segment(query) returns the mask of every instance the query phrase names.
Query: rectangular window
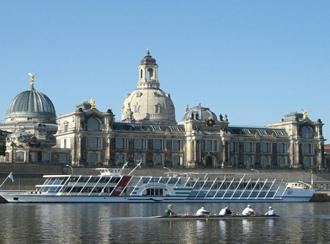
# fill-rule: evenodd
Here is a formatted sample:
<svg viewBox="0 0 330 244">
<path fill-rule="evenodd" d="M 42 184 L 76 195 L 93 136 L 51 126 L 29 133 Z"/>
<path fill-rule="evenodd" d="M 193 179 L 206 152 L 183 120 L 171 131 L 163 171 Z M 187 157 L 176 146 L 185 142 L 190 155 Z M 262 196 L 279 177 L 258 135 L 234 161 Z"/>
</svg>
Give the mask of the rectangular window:
<svg viewBox="0 0 330 244">
<path fill-rule="evenodd" d="M 24 152 L 20 151 L 18 152 L 16 152 L 16 158 L 15 156 L 16 161 L 24 161 Z"/>
<path fill-rule="evenodd" d="M 278 143 L 277 146 L 277 152 L 280 153 L 286 153 L 287 151 L 287 144 L 285 143 Z"/>
<path fill-rule="evenodd" d="M 98 161 L 98 153 L 94 152 L 88 152 L 87 158 L 87 162 L 90 163 L 94 163 Z"/>
<path fill-rule="evenodd" d="M 179 140 L 173 140 L 172 143 L 172 151 L 180 151 L 180 150 L 181 146 L 180 148 L 181 141 Z"/>
<path fill-rule="evenodd" d="M 248 165 L 252 164 L 252 156 L 248 155 L 244 155 L 244 162 L 246 166 L 250 166 Z"/>
<path fill-rule="evenodd" d="M 306 154 L 311 154 L 312 152 L 312 144 L 306 143 L 304 143 L 303 146 L 303 152 Z"/>
<path fill-rule="evenodd" d="M 270 143 L 264 142 L 262 142 L 261 145 L 261 151 L 262 153 L 266 153 L 270 152 Z"/>
<path fill-rule="evenodd" d="M 124 149 L 125 147 L 125 138 L 116 138 L 115 141 L 115 145 L 116 149 Z"/>
<path fill-rule="evenodd" d="M 252 142 L 244 142 L 244 152 L 252 152 Z"/>
<path fill-rule="evenodd" d="M 236 152 L 237 151 L 236 148 L 236 143 L 235 142 L 231 142 L 230 145 L 230 152 Z"/>
<path fill-rule="evenodd" d="M 176 165 L 180 165 L 181 159 L 182 158 L 178 155 L 174 155 L 173 158 L 173 164 Z"/>
<path fill-rule="evenodd" d="M 64 153 L 60 153 L 59 156 L 59 163 L 67 163 L 67 155 Z"/>
<path fill-rule="evenodd" d="M 43 152 L 42 155 L 42 162 L 49 162 L 50 160 L 50 154 L 45 152 Z"/>
<path fill-rule="evenodd" d="M 142 138 L 136 138 L 135 141 L 135 149 L 140 150 L 144 149 L 143 148 L 143 142 L 144 142 Z"/>
<path fill-rule="evenodd" d="M 278 165 L 285 165 L 286 163 L 286 157 L 280 156 L 282 157 L 278 157 Z"/>
<path fill-rule="evenodd" d="M 93 149 L 97 149 L 101 147 L 101 139 L 103 138 L 95 137 L 89 137 L 88 136 L 87 141 L 88 148 Z"/>
<path fill-rule="evenodd" d="M 161 139 L 154 139 L 153 142 L 153 149 L 156 150 L 162 150 L 162 144 L 163 144 Z"/>
<path fill-rule="evenodd" d="M 304 157 L 303 159 L 303 163 L 305 168 L 310 168 L 312 165 L 312 157 Z"/>
<path fill-rule="evenodd" d="M 230 162 L 232 166 L 236 166 L 236 157 L 233 155 L 231 155 L 230 158 Z"/>
<path fill-rule="evenodd" d="M 261 161 L 262 165 L 264 166 L 268 164 L 269 164 L 269 158 L 266 156 L 262 156 Z"/>
<path fill-rule="evenodd" d="M 160 164 L 164 161 L 162 159 L 162 155 L 160 154 L 154 154 L 154 163 L 156 164 Z"/>
<path fill-rule="evenodd" d="M 208 152 L 212 151 L 212 140 L 206 140 L 205 143 L 205 151 Z"/>
<path fill-rule="evenodd" d="M 124 163 L 125 159 L 125 155 L 121 153 L 117 154 L 116 155 L 116 159 L 115 157 L 116 163 Z"/>
<path fill-rule="evenodd" d="M 135 162 L 138 163 L 143 162 L 143 155 L 140 153 L 136 153 L 135 156 Z"/>
<path fill-rule="evenodd" d="M 217 142 L 215 139 L 213 142 L 213 151 L 216 152 L 217 150 Z"/>
</svg>

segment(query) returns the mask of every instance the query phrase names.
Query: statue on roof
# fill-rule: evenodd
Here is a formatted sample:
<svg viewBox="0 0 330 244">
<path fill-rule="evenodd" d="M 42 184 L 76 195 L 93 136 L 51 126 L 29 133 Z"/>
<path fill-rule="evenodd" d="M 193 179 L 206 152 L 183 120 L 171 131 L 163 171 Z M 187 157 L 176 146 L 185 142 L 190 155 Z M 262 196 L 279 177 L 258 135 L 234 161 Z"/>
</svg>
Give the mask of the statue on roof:
<svg viewBox="0 0 330 244">
<path fill-rule="evenodd" d="M 306 110 L 302 109 L 303 115 L 303 119 L 307 119 L 308 118 L 308 114 Z"/>
<path fill-rule="evenodd" d="M 33 89 L 34 88 L 34 84 L 35 74 L 29 73 L 28 74 L 30 77 L 30 88 Z"/>
<path fill-rule="evenodd" d="M 91 109 L 95 109 L 96 107 L 95 100 L 92 98 L 90 98 L 90 101 Z"/>
</svg>

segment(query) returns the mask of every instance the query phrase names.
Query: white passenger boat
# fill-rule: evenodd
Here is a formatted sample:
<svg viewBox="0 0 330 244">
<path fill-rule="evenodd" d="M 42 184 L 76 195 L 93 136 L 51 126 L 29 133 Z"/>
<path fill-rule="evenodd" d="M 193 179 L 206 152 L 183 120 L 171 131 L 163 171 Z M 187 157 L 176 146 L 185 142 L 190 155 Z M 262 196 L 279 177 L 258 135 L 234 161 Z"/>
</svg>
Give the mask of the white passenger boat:
<svg viewBox="0 0 330 244">
<path fill-rule="evenodd" d="M 1 191 L 0 194 L 7 202 L 14 203 L 128 203 L 163 202 L 179 202 L 188 203 L 199 202 L 203 203 L 212 202 L 296 202 L 306 202 L 310 200 L 314 193 L 314 191 L 309 184 L 302 182 L 292 182 L 288 183 L 283 180 L 254 178 L 248 175 L 223 174 L 219 175 L 214 175 L 206 174 L 202 175 L 192 174 L 176 174 L 172 172 L 164 176 L 138 176 L 129 174 L 125 175 L 121 174 L 122 170 L 100 169 L 100 173 L 96 175 L 43 175 L 45 180 L 43 184 L 37 185 L 35 190 L 26 192 L 17 192 Z"/>
</svg>

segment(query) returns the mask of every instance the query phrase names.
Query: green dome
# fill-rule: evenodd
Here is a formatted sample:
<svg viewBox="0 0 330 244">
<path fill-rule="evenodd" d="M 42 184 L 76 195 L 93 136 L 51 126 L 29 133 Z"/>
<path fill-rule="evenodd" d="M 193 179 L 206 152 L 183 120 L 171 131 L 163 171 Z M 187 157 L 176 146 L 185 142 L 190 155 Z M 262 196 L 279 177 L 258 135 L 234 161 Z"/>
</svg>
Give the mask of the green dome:
<svg viewBox="0 0 330 244">
<path fill-rule="evenodd" d="M 22 92 L 15 97 L 11 102 L 8 108 L 6 118 L 25 117 L 38 118 L 42 118 L 52 120 L 56 120 L 56 114 L 54 106 L 51 100 L 43 93 L 39 92 L 32 88 L 32 89 Z"/>
</svg>

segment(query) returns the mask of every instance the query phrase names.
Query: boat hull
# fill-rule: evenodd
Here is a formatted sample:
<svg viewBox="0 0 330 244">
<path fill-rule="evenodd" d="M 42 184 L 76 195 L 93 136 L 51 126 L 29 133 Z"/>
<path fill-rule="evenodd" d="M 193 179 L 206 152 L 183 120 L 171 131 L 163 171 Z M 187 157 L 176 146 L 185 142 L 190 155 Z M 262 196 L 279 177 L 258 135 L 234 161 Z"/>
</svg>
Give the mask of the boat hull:
<svg viewBox="0 0 330 244">
<path fill-rule="evenodd" d="M 6 202 L 13 203 L 209 203 L 246 203 L 269 202 L 308 202 L 311 198 L 313 194 L 308 195 L 292 196 L 286 196 L 279 198 L 242 198 L 238 199 L 232 198 L 198 198 L 176 197 L 132 197 L 121 197 L 123 196 L 115 197 L 111 196 L 107 197 L 103 196 L 63 196 L 44 194 L 19 193 L 5 192 L 0 192 L 0 196 L 4 198 Z"/>
</svg>

